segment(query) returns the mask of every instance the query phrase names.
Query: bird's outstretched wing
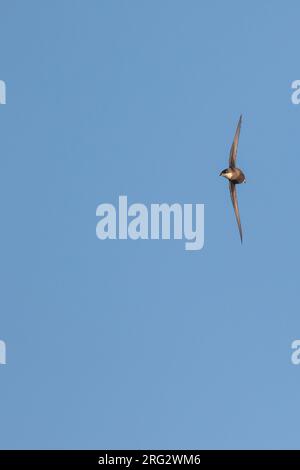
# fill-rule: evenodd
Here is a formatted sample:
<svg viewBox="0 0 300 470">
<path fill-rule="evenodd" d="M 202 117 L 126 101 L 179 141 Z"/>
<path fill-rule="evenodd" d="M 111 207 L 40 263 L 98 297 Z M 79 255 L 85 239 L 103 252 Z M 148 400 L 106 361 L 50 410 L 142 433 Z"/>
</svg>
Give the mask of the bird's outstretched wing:
<svg viewBox="0 0 300 470">
<path fill-rule="evenodd" d="M 241 126 L 242 120 L 242 114 L 239 119 L 236 131 L 233 142 L 231 147 L 229 159 L 229 167 L 235 168 L 237 154 L 238 144 Z"/>
<path fill-rule="evenodd" d="M 229 186 L 231 198 L 234 209 L 237 222 L 239 230 L 241 241 L 242 243 L 243 237 L 242 230 L 239 212 L 237 196 L 236 185 L 230 181 L 229 182 Z"/>
</svg>

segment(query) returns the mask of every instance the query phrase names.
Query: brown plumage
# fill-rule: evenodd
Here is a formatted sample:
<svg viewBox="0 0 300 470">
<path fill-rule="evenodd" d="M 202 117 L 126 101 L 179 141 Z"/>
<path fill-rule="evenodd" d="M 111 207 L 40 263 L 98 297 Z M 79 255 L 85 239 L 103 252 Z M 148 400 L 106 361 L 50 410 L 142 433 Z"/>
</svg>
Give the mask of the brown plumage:
<svg viewBox="0 0 300 470">
<path fill-rule="evenodd" d="M 243 237 L 242 230 L 239 212 L 238 203 L 237 197 L 236 184 L 244 183 L 246 182 L 244 173 L 240 169 L 236 167 L 236 162 L 238 145 L 241 126 L 242 118 L 242 114 L 239 119 L 239 120 L 233 142 L 231 147 L 229 159 L 229 167 L 221 172 L 220 175 L 228 179 L 231 198 L 239 230 L 241 241 L 242 243 Z"/>
</svg>

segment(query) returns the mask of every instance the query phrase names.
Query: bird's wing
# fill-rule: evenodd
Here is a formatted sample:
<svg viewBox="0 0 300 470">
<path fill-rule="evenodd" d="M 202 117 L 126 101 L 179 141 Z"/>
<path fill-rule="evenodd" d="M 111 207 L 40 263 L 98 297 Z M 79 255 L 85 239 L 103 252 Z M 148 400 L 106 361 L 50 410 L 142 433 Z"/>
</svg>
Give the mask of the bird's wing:
<svg viewBox="0 0 300 470">
<path fill-rule="evenodd" d="M 229 167 L 235 168 L 237 154 L 238 144 L 241 126 L 242 120 L 242 114 L 239 119 L 236 131 L 233 142 L 231 147 L 229 159 Z"/>
<path fill-rule="evenodd" d="M 239 230 L 241 241 L 242 243 L 243 237 L 242 230 L 239 212 L 237 196 L 236 185 L 230 181 L 229 182 L 229 186 L 231 198 L 234 209 L 237 222 Z"/>
</svg>

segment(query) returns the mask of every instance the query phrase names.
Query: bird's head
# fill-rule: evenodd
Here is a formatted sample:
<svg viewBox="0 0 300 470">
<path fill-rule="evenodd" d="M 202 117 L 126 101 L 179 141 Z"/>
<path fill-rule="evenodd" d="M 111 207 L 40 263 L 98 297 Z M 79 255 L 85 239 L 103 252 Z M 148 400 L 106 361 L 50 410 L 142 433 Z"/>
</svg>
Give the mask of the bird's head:
<svg viewBox="0 0 300 470">
<path fill-rule="evenodd" d="M 232 174 L 231 170 L 227 168 L 228 169 L 225 169 L 221 172 L 219 176 L 226 177 L 224 178 L 230 179 L 230 178 Z"/>
</svg>

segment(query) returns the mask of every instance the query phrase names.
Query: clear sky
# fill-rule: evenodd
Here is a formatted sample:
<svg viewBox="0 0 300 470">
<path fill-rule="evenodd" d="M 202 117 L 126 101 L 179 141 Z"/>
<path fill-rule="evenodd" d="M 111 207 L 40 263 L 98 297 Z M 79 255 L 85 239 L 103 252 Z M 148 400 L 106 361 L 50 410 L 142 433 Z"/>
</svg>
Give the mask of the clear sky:
<svg viewBox="0 0 300 470">
<path fill-rule="evenodd" d="M 0 366 L 0 448 L 83 448 L 179 448 L 300 448 L 299 408 L 300 366 L 291 365 L 291 341 L 300 338 L 299 292 L 299 233 L 300 107 L 291 103 L 291 82 L 299 78 L 299 1 L 218 1 L 132 0 L 128 1 L 68 0 L 0 0 L 0 78 L 7 84 L 7 104 L 0 107 L 1 294 L 0 299 L 0 338 L 7 344 L 7 365 Z M 96 238 L 96 206 L 104 201 L 116 204 L 119 195 L 126 194 L 130 203 L 205 203 L 205 247 L 199 252 L 184 251 L 184 241 L 101 241 Z M 227 166 L 229 150 L 240 113 L 244 116 L 237 159 L 247 176 L 247 184 L 238 188 L 245 243 L 241 246 L 226 181 L 217 175 Z"/>
</svg>

